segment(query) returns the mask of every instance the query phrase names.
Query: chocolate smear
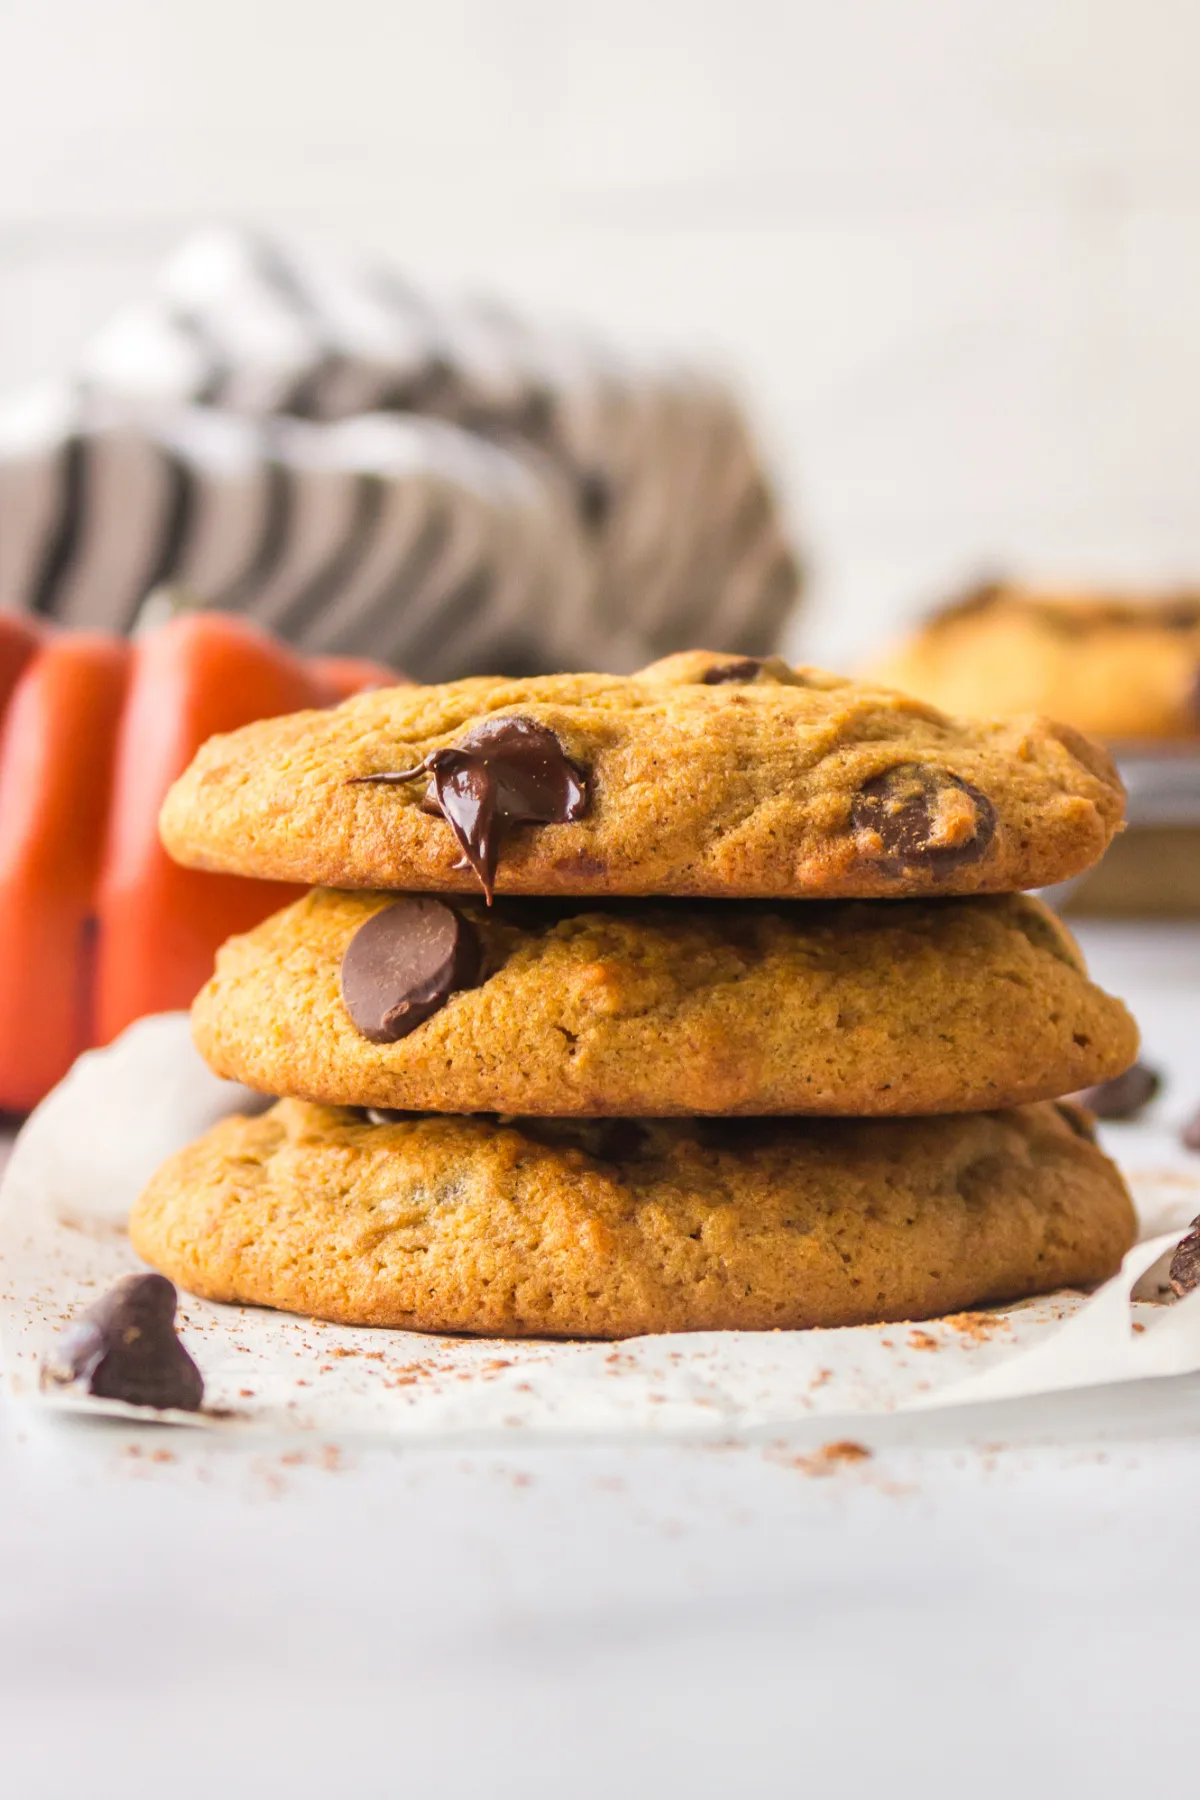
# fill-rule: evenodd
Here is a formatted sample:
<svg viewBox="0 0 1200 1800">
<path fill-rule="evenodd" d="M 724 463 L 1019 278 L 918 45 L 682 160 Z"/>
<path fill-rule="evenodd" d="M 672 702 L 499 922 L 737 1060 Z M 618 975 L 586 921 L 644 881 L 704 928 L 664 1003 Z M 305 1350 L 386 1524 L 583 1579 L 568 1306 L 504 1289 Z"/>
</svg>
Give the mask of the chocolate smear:
<svg viewBox="0 0 1200 1800">
<path fill-rule="evenodd" d="M 998 828 L 994 805 L 980 790 L 947 770 L 916 763 L 899 764 L 867 781 L 853 799 L 850 822 L 861 854 L 892 873 L 929 872 L 939 875 L 983 859 Z"/>
<path fill-rule="evenodd" d="M 569 758 L 554 731 L 527 716 L 492 717 L 471 729 L 457 743 L 431 752 L 413 769 L 351 778 L 354 783 L 397 784 L 427 773 L 432 777 L 424 802 L 426 809 L 444 816 L 491 904 L 500 849 L 511 826 L 522 823 L 560 823 L 576 821 L 586 813 L 590 799 L 588 772 Z"/>
<path fill-rule="evenodd" d="M 78 1386 L 91 1395 L 156 1409 L 199 1410 L 203 1396 L 203 1380 L 199 1369 L 176 1334 L 174 1324 L 177 1301 L 175 1285 L 158 1273 L 128 1275 L 66 1327 L 44 1363 L 44 1377 L 55 1384 Z"/>
<path fill-rule="evenodd" d="M 1172 1256 L 1168 1271 L 1168 1280 L 1176 1295 L 1182 1297 L 1200 1286 L 1200 1218 L 1193 1220 L 1188 1232 L 1177 1246 Z"/>
<path fill-rule="evenodd" d="M 1155 1070 L 1140 1062 L 1136 1062 L 1122 1074 L 1096 1086 L 1081 1091 L 1070 1097 L 1098 1118 L 1106 1120 L 1126 1120 L 1136 1117 L 1158 1094 L 1162 1085 L 1161 1077 Z"/>
<path fill-rule="evenodd" d="M 406 896 L 373 915 L 356 931 L 343 955 L 340 978 L 343 1003 L 358 1033 L 374 1043 L 393 1043 L 407 1036 L 444 1005 L 453 992 L 478 985 L 483 953 L 476 928 L 451 905 L 435 896 Z"/>
</svg>

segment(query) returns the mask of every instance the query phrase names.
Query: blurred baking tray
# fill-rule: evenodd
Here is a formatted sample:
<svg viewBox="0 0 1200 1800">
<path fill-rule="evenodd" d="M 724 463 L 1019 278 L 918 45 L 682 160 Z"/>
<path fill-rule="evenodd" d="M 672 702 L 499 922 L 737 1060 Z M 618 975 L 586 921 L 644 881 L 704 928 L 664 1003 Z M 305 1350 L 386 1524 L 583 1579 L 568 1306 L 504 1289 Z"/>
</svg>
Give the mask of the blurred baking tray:
<svg viewBox="0 0 1200 1800">
<path fill-rule="evenodd" d="M 1134 917 L 1200 917 L 1200 742 L 1176 744 L 1137 742 L 1111 746 L 1127 792 L 1127 826 L 1095 870 L 1049 891 L 1047 898 L 1060 909 L 1076 913 Z"/>
</svg>

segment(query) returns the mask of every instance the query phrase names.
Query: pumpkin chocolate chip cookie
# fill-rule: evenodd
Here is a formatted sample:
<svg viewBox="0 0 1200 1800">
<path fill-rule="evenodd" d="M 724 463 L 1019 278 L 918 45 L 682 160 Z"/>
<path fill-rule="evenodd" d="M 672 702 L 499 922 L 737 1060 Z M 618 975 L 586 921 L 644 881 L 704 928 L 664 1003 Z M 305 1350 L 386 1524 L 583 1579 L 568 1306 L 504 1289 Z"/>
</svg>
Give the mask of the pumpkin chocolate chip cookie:
<svg viewBox="0 0 1200 1800">
<path fill-rule="evenodd" d="M 520 680 L 477 678 L 440 687 L 381 689 L 332 709 L 266 720 L 208 741 L 169 795 L 161 817 L 164 843 L 187 866 L 326 886 L 476 893 L 752 897 L 890 897 L 1005 892 L 1064 880 L 1097 860 L 1120 825 L 1124 792 L 1105 752 L 1072 730 L 1038 718 L 963 722 L 890 690 L 784 664 L 696 652 L 668 659 L 631 678 L 582 675 Z"/>
<path fill-rule="evenodd" d="M 1137 1055 L 1137 1029 L 1123 1006 L 1089 982 L 1080 953 L 1065 929 L 1039 901 L 1023 896 L 869 903 L 584 902 L 501 899 L 489 910 L 481 901 L 317 890 L 226 946 L 192 1013 L 197 1044 L 212 1069 L 264 1091 L 318 1101 L 426 1111 L 649 1116 L 706 1113 L 911 1114 L 995 1108 L 1074 1091 L 1125 1069 Z"/>
<path fill-rule="evenodd" d="M 1107 741 L 1200 739 L 1200 593 L 1149 596 L 1070 593 L 995 583 L 978 588 L 932 615 L 908 641 L 875 667 L 871 675 L 939 705 L 971 712 L 1047 711 Z"/>
<path fill-rule="evenodd" d="M 938 1120 L 605 1122 L 515 1121 L 414 1116 L 373 1124 L 363 1114 L 287 1100 L 260 1117 L 228 1119 L 163 1165 L 133 1210 L 130 1237 L 141 1255 L 183 1287 L 212 1300 L 265 1305 L 341 1322 L 501 1336 L 625 1337 L 649 1332 L 826 1327 L 927 1316 L 1100 1280 L 1114 1273 L 1134 1237 L 1134 1212 L 1120 1175 L 1072 1119 L 1052 1103 Z"/>
</svg>

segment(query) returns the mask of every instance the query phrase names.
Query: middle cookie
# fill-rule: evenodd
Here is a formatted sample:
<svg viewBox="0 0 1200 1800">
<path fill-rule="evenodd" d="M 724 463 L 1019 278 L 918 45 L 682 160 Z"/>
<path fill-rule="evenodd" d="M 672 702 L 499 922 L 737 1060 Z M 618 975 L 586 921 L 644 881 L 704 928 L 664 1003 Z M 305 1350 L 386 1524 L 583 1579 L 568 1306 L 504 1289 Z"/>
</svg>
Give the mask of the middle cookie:
<svg viewBox="0 0 1200 1800">
<path fill-rule="evenodd" d="M 192 1012 L 196 1042 L 211 1067 L 262 1091 L 328 1104 L 464 1113 L 658 1117 L 701 1114 L 909 1115 L 1009 1107 L 1089 1087 L 1124 1070 L 1137 1055 L 1137 1029 L 1124 1007 L 1090 982 L 1079 950 L 1055 916 L 1031 896 L 823 904 L 499 900 L 491 910 L 474 901 L 318 889 L 246 935 L 229 940 Z"/>
</svg>

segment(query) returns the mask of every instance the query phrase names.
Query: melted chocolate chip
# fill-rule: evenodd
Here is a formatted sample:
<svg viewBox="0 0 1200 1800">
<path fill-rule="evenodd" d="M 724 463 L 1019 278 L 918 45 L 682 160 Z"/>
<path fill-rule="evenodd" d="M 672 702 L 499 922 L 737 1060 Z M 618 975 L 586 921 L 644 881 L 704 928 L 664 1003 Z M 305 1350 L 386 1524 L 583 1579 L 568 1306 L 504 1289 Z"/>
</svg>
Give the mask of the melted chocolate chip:
<svg viewBox="0 0 1200 1800">
<path fill-rule="evenodd" d="M 357 1031 L 373 1043 L 392 1043 L 404 1038 L 442 1007 L 453 992 L 478 984 L 482 959 L 480 940 L 474 926 L 447 902 L 432 896 L 407 896 L 371 916 L 355 933 L 343 955 L 340 980 L 343 1003 Z"/>
<path fill-rule="evenodd" d="M 1096 1143 L 1096 1135 L 1092 1118 L 1081 1104 L 1067 1100 L 1054 1102 L 1055 1109 L 1075 1135 L 1087 1142 Z"/>
<path fill-rule="evenodd" d="M 901 874 L 914 870 L 941 874 L 983 859 L 995 834 L 998 819 L 992 802 L 974 786 L 948 771 L 921 764 L 900 764 L 867 781 L 853 800 L 850 822 L 861 853 L 889 872 Z"/>
<path fill-rule="evenodd" d="M 1177 1296 L 1182 1297 L 1200 1286 L 1200 1217 L 1192 1222 L 1187 1234 L 1177 1246 L 1172 1256 L 1168 1271 L 1168 1280 Z"/>
<path fill-rule="evenodd" d="M 203 1396 L 203 1382 L 199 1369 L 177 1336 L 174 1326 L 177 1297 L 173 1284 L 160 1274 L 149 1273 L 127 1276 L 65 1328 L 45 1364 L 45 1376 L 56 1384 L 81 1386 L 88 1394 L 157 1409 L 199 1410 Z"/>
<path fill-rule="evenodd" d="M 590 798 L 588 772 L 568 757 L 554 731 L 530 718 L 518 715 L 489 718 L 469 731 L 455 744 L 433 751 L 415 769 L 351 778 L 354 783 L 396 784 L 429 772 L 432 778 L 424 800 L 425 809 L 444 816 L 491 904 L 499 852 L 509 829 L 519 823 L 559 823 L 576 821 L 586 813 Z"/>
<path fill-rule="evenodd" d="M 1125 1120 L 1135 1117 L 1156 1097 L 1162 1085 L 1160 1074 L 1143 1063 L 1136 1062 L 1121 1075 L 1070 1097 L 1098 1118 L 1108 1120 Z"/>
</svg>

